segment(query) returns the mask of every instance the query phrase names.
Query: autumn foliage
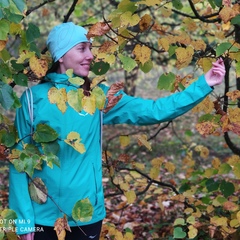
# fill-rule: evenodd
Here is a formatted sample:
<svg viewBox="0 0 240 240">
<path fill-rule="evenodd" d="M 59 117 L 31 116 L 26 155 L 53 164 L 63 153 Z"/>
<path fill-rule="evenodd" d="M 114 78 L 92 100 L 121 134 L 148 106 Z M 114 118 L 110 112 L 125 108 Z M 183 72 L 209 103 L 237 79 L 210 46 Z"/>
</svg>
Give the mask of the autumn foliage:
<svg viewBox="0 0 240 240">
<path fill-rule="evenodd" d="M 223 159 L 211 155 L 210 151 L 205 145 L 189 143 L 184 146 L 184 154 L 181 160 L 181 173 L 184 177 L 179 180 L 177 166 L 166 157 L 157 155 L 147 162 L 141 159 L 135 159 L 130 150 L 132 146 L 147 150 L 151 155 L 152 147 L 152 139 L 147 132 L 131 131 L 125 134 L 116 132 L 117 144 L 115 153 L 106 148 L 103 153 L 104 182 L 108 214 L 102 229 L 102 239 L 235 239 L 239 239 L 240 213 L 239 201 L 240 157 L 240 148 L 234 141 L 239 138 L 240 132 L 240 5 L 239 1 L 217 0 L 190 0 L 186 1 L 144 0 L 98 1 L 67 1 L 62 7 L 58 0 L 43 1 L 5 0 L 0 2 L 0 102 L 1 106 L 0 123 L 0 161 L 11 161 L 19 172 L 26 172 L 31 179 L 34 169 L 41 170 L 42 163 L 46 162 L 49 167 L 60 164 L 56 155 L 57 149 L 55 145 L 49 145 L 58 138 L 58 133 L 49 126 L 40 123 L 31 136 L 43 149 L 43 154 L 29 143 L 23 150 L 11 149 L 15 143 L 24 140 L 19 139 L 10 114 L 20 107 L 18 87 L 27 87 L 40 81 L 51 64 L 51 59 L 43 41 L 44 35 L 44 19 L 52 28 L 51 21 L 55 24 L 71 19 L 88 28 L 88 38 L 92 39 L 95 59 L 92 68 L 92 79 L 91 90 L 87 96 L 81 88 L 67 92 L 62 89 L 51 88 L 48 94 L 49 103 L 56 105 L 63 114 L 69 106 L 77 111 L 85 110 L 91 115 L 98 109 L 108 112 L 122 96 L 114 96 L 119 89 L 125 87 L 123 83 L 115 82 L 106 97 L 98 84 L 108 79 L 108 75 L 111 71 L 120 70 L 128 75 L 137 69 L 146 75 L 161 65 L 172 66 L 173 71 L 162 73 L 159 77 L 157 88 L 171 93 L 181 91 L 197 78 L 196 71 L 207 72 L 218 58 L 222 58 L 226 68 L 225 84 L 192 110 L 199 117 L 194 130 L 204 137 L 213 136 L 224 139 L 227 147 L 231 150 L 232 154 Z M 0 214 L 0 228 L 5 230 L 0 232 L 0 239 L 17 239 L 12 227 L 17 214 L 10 209 L 2 207 Z M 53 200 L 41 179 L 32 179 L 29 189 L 32 199 L 43 205 L 47 198 Z M 94 210 L 88 199 L 83 199 L 75 204 L 72 215 L 75 220 L 88 221 L 91 217 Z M 80 153 L 87 151 L 78 132 L 70 132 L 64 141 Z M 63 211 L 62 218 L 57 219 L 54 226 L 59 240 L 63 240 L 67 231 L 71 231 L 67 221 L 67 217 Z M 72 70 L 67 70 L 71 83 L 80 86 L 84 83 L 83 79 L 73 76 Z M 141 227 L 140 216 L 147 221 L 151 218 L 154 225 L 144 231 Z M 203 165 L 196 162 L 196 154 L 202 161 L 206 160 Z M 183 70 L 190 66 L 195 69 L 189 73 Z M 158 133 L 165 127 L 161 125 L 156 127 Z M 42 20 L 37 19 L 40 11 Z M 109 104 L 104 108 L 106 100 Z M 138 216 L 135 211 L 141 212 Z"/>
</svg>

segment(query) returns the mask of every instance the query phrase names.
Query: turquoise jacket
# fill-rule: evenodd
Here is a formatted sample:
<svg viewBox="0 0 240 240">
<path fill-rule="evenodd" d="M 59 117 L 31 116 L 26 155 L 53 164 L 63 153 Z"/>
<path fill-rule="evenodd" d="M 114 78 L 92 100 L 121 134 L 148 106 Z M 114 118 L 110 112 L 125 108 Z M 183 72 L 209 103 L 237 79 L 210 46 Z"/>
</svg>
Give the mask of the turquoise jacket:
<svg viewBox="0 0 240 240">
<path fill-rule="evenodd" d="M 79 226 L 94 223 L 105 218 L 104 197 L 102 183 L 101 135 L 101 122 L 104 124 L 120 124 L 124 123 L 138 125 L 149 125 L 171 120 L 183 114 L 191 109 L 205 98 L 213 89 L 206 83 L 204 75 L 182 92 L 176 93 L 164 98 L 160 98 L 156 100 L 150 100 L 129 96 L 122 92 L 123 96 L 119 102 L 108 112 L 102 115 L 98 109 L 93 115 L 83 112 L 76 112 L 73 108 L 69 107 L 64 114 L 57 108 L 56 104 L 51 104 L 48 99 L 48 91 L 51 87 L 64 88 L 68 91 L 73 88 L 68 84 L 68 77 L 64 74 L 52 73 L 48 75 L 52 82 L 45 83 L 37 85 L 31 88 L 33 95 L 33 129 L 40 123 L 45 123 L 49 125 L 57 131 L 59 135 L 59 139 L 66 139 L 69 132 L 74 131 L 79 133 L 86 149 L 85 153 L 81 154 L 68 145 L 63 140 L 59 140 L 60 150 L 58 154 L 61 163 L 61 167 L 54 166 L 53 169 L 44 165 L 42 171 L 35 170 L 33 178 L 40 177 L 43 181 L 48 189 L 48 193 L 62 210 L 70 217 L 74 204 L 81 199 L 89 198 L 94 210 L 92 220 L 86 223 L 78 222 Z M 40 205 L 30 199 L 28 188 L 29 179 L 25 173 L 18 173 L 12 165 L 10 167 L 10 195 L 9 199 L 10 208 L 16 211 L 18 216 L 17 229 L 17 234 L 24 234 L 34 231 L 34 223 L 47 226 L 53 226 L 57 218 L 63 217 L 63 213 L 58 208 L 51 199 L 48 198 L 46 203 Z M 29 115 L 26 93 L 23 93 L 21 99 L 22 107 L 17 110 L 15 124 L 18 130 L 20 140 L 31 133 L 31 121 Z M 100 85 L 106 94 L 109 89 L 106 85 Z M 68 220 L 70 226 L 76 226 L 71 217 Z M 24 138 L 24 142 L 30 142 L 30 137 Z"/>
</svg>

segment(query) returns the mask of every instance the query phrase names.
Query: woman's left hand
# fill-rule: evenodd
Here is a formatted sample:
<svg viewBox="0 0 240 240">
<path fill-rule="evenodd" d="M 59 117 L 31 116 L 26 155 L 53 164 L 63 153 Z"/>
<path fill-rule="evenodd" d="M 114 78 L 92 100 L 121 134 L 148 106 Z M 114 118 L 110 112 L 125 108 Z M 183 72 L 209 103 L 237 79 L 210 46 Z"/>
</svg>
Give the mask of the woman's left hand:
<svg viewBox="0 0 240 240">
<path fill-rule="evenodd" d="M 205 75 L 206 82 L 207 82 L 209 86 L 221 85 L 220 84 L 222 83 L 226 72 L 224 63 L 222 59 L 221 58 L 214 62 L 212 67 Z"/>
</svg>

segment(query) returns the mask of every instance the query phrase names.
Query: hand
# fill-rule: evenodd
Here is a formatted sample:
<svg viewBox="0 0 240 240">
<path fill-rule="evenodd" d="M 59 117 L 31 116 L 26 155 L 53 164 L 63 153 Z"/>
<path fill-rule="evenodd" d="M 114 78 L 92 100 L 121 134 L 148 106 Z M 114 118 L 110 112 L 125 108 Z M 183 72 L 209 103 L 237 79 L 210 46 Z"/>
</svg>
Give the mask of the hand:
<svg viewBox="0 0 240 240">
<path fill-rule="evenodd" d="M 19 239 L 22 240 L 34 240 L 34 232 L 26 234 L 24 234 L 19 236 Z"/>
<path fill-rule="evenodd" d="M 213 86 L 218 85 L 222 83 L 225 75 L 225 66 L 223 61 L 220 57 L 215 63 L 214 61 L 213 66 L 205 75 L 206 82 L 207 82 L 209 86 Z"/>
</svg>

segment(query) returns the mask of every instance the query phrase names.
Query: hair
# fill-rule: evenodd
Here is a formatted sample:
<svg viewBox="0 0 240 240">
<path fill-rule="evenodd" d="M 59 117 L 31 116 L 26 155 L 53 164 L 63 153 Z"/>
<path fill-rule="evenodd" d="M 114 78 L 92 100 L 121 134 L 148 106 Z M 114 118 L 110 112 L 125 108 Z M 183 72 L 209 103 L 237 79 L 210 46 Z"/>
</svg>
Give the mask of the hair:
<svg viewBox="0 0 240 240">
<path fill-rule="evenodd" d="M 83 87 L 84 93 L 85 96 L 89 96 L 90 94 L 90 88 L 91 80 L 87 77 L 83 77 L 83 78 L 85 81 L 82 87 Z M 57 71 L 58 69 L 60 64 L 59 61 L 57 61 L 53 63 L 51 67 L 50 67 L 46 73 L 46 75 L 50 73 L 58 72 Z M 48 82 L 45 78 L 44 76 L 39 83 L 40 84 Z"/>
</svg>

